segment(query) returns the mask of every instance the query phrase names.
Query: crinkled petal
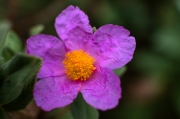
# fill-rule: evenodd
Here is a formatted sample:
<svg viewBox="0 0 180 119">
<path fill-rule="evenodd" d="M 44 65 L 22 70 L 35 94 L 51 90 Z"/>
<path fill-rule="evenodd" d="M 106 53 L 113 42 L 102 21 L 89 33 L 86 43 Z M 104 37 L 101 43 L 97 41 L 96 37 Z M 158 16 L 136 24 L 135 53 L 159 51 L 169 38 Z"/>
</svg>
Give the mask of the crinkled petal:
<svg viewBox="0 0 180 119">
<path fill-rule="evenodd" d="M 113 72 L 108 69 L 102 68 L 98 68 L 96 72 L 94 72 L 94 75 L 89 79 L 83 82 L 82 81 L 82 85 L 81 92 L 83 96 L 87 103 L 96 108 L 101 110 L 105 110 L 113 108 L 118 105 L 118 100 L 120 99 L 121 95 L 120 80 Z"/>
<path fill-rule="evenodd" d="M 75 7 L 71 5 L 71 6 L 68 7 L 59 14 L 56 19 L 55 24 L 56 31 L 59 36 L 65 43 L 68 48 L 69 48 L 73 47 L 75 50 L 77 46 L 77 45 L 82 43 L 86 41 L 87 41 L 87 39 L 88 35 L 93 33 L 92 28 L 89 23 L 88 16 L 82 11 L 77 7 Z M 74 45 L 72 44 L 75 43 Z M 85 37 L 86 35 L 86 39 Z M 75 46 L 75 48 L 74 47 Z"/>
<path fill-rule="evenodd" d="M 129 36 L 130 34 L 130 32 L 126 29 L 121 26 L 109 24 L 101 27 L 95 32 L 90 41 L 89 44 L 88 48 L 90 53 L 95 57 L 96 57 L 97 64 L 98 64 L 102 67 L 106 67 L 112 70 L 119 68 L 123 66 L 129 62 L 132 59 L 135 48 L 136 43 L 135 42 L 135 38 L 131 36 Z"/>
<path fill-rule="evenodd" d="M 64 66 L 62 63 L 63 60 L 65 56 L 65 47 L 62 41 L 59 39 L 53 36 L 41 34 L 40 35 L 36 35 L 31 37 L 27 40 L 27 53 L 33 55 L 37 56 L 43 59 L 42 67 L 41 68 L 39 72 L 37 77 L 39 78 L 43 78 L 53 76 L 59 76 L 63 74 L 64 74 Z"/>
<path fill-rule="evenodd" d="M 49 111 L 55 108 L 58 108 L 63 107 L 71 103 L 76 98 L 80 88 L 80 82 L 67 79 L 68 78 L 64 75 L 60 77 L 52 77 L 46 78 L 42 80 L 40 80 L 35 84 L 34 93 L 34 98 L 36 102 L 36 104 L 44 110 L 47 111 Z"/>
<path fill-rule="evenodd" d="M 68 39 L 64 41 L 67 49 L 70 50 L 77 50 L 81 49 L 85 51 L 86 51 L 87 47 L 86 46 L 88 41 L 92 35 L 92 34 L 86 32 L 78 27 L 75 28 L 70 31 L 69 32 L 69 37 Z"/>
</svg>

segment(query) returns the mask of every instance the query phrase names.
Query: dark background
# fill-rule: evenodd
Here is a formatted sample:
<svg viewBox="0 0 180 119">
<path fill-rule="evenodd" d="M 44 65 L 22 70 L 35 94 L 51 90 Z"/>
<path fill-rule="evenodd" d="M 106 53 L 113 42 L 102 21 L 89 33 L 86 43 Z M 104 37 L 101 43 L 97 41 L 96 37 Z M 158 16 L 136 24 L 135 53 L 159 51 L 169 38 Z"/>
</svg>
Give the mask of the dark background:
<svg viewBox="0 0 180 119">
<path fill-rule="evenodd" d="M 25 48 L 25 42 L 29 35 L 29 30 L 34 26 L 40 24 L 44 25 L 44 29 L 42 33 L 49 34 L 57 36 L 54 26 L 55 17 L 64 9 L 69 5 L 73 5 L 78 6 L 89 16 L 90 24 L 98 28 L 103 25 L 108 24 L 116 24 L 121 25 L 130 30 L 132 36 L 135 36 L 137 44 L 133 59 L 127 66 L 127 70 L 121 78 L 122 93 L 122 97 L 117 108 L 104 112 L 100 112 L 100 119 L 180 119 L 180 42 L 180 0 L 0 0 L 0 20 L 8 19 L 12 24 L 12 28 L 19 36 L 23 42 Z M 31 119 L 40 118 L 53 119 L 63 119 L 63 118 L 48 116 L 41 116 L 43 115 L 47 115 L 51 113 L 46 113 L 38 110 L 38 113 L 34 113 L 30 116 L 23 117 L 24 114 L 30 114 L 27 110 L 26 111 L 14 112 L 12 118 L 15 119 L 26 118 Z M 35 107 L 28 109 L 32 112 Z"/>
</svg>

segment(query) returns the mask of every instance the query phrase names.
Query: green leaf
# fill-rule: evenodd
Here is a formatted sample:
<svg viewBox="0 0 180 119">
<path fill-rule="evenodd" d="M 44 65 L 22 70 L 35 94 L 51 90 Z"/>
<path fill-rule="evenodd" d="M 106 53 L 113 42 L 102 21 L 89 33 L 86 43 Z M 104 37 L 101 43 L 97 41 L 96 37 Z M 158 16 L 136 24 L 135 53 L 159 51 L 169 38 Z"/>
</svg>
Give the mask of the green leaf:
<svg viewBox="0 0 180 119">
<path fill-rule="evenodd" d="M 22 44 L 20 39 L 16 33 L 12 31 L 9 31 L 6 38 L 5 42 L 3 46 L 2 53 L 3 58 L 4 56 L 5 62 L 11 59 L 14 55 L 22 50 Z"/>
<path fill-rule="evenodd" d="M 115 69 L 114 72 L 115 74 L 120 77 L 126 72 L 127 68 L 128 67 L 121 67 L 123 68 Z"/>
<path fill-rule="evenodd" d="M 37 61 L 33 64 L 35 65 L 32 65 L 30 72 L 29 72 L 24 80 L 24 86 L 21 93 L 16 99 L 9 103 L 3 106 L 4 109 L 9 112 L 14 111 L 20 110 L 25 108 L 28 104 L 33 98 L 33 93 L 34 85 L 36 82 L 36 77 L 39 70 L 41 66 L 42 62 L 41 60 L 36 58 L 37 59 L 33 59 Z"/>
<path fill-rule="evenodd" d="M 74 119 L 72 116 L 71 112 L 69 111 L 65 113 L 60 119 Z"/>
<path fill-rule="evenodd" d="M 4 58 L 0 56 L 0 65 L 4 63 Z"/>
<path fill-rule="evenodd" d="M 94 26 L 92 29 L 93 29 L 93 33 L 94 32 L 98 29 Z"/>
<path fill-rule="evenodd" d="M 72 104 L 71 105 L 71 111 L 72 115 L 74 118 L 75 119 L 98 119 L 99 113 L 98 115 L 98 111 L 89 105 L 85 102 L 82 96 L 82 94 L 79 94 Z"/>
<path fill-rule="evenodd" d="M 176 25 L 174 26 L 170 26 L 162 27 L 155 31 L 154 32 L 153 36 L 152 37 L 153 48 L 156 52 L 157 53 L 162 55 L 162 54 L 166 56 L 167 57 L 166 59 L 170 58 L 177 59 L 179 60 L 180 58 L 179 52 L 180 50 L 180 39 L 179 41 L 180 35 L 179 33 L 180 29 L 180 25 Z M 172 23 L 171 21 L 170 23 Z"/>
<path fill-rule="evenodd" d="M 5 47 L 9 47 L 12 51 L 17 52 L 21 51 L 22 49 L 22 44 L 21 40 L 17 34 L 11 30 L 11 31 L 8 32 L 4 46 Z"/>
<path fill-rule="evenodd" d="M 47 116 L 46 114 L 46 119 L 74 119 L 72 116 L 69 106 L 66 106 L 62 108 L 58 108 L 51 110 L 53 111 L 48 112 Z"/>
<path fill-rule="evenodd" d="M 44 25 L 40 24 L 37 25 L 32 27 L 29 32 L 30 36 L 41 33 L 44 29 Z"/>
<path fill-rule="evenodd" d="M 30 74 L 32 73 L 34 69 L 35 71 L 34 66 L 38 64 L 37 63 L 41 61 L 40 59 L 32 56 L 30 56 L 23 54 L 17 54 L 14 58 L 10 60 L 6 63 L 2 65 L 1 64 L 0 71 L 0 79 L 3 79 L 1 80 L 0 81 L 1 86 L 0 89 L 0 104 L 6 104 L 10 102 L 16 98 L 21 94 L 22 94 L 22 89 L 24 89 L 26 85 L 27 88 L 27 80 L 30 80 L 28 79 L 34 76 Z M 37 73 L 36 70 L 35 72 Z"/>
<path fill-rule="evenodd" d="M 1 55 L 1 51 L 3 46 L 5 42 L 6 36 L 9 30 L 11 25 L 10 24 L 9 22 L 5 21 L 1 21 L 0 24 L 0 53 Z"/>
<path fill-rule="evenodd" d="M 14 52 L 8 47 L 4 47 L 2 50 L 2 55 L 4 59 L 4 63 L 5 62 L 11 59 L 15 54 L 15 52 Z"/>
<path fill-rule="evenodd" d="M 6 116 L 6 115 L 2 107 L 0 105 L 0 119 L 7 119 Z"/>
</svg>

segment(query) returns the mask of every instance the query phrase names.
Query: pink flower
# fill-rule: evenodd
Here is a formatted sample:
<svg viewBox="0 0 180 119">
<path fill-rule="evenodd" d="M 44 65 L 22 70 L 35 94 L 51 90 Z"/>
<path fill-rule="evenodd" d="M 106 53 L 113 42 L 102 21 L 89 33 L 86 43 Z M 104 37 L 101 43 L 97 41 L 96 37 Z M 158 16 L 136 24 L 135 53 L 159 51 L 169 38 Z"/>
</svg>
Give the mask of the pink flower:
<svg viewBox="0 0 180 119">
<path fill-rule="evenodd" d="M 80 91 L 88 104 L 96 108 L 101 110 L 105 110 L 113 108 L 118 105 L 118 101 L 121 97 L 120 79 L 114 74 L 112 70 L 122 67 L 126 64 L 132 59 L 135 48 L 135 37 L 129 36 L 130 32 L 126 29 L 121 26 L 109 24 L 101 27 L 94 33 L 89 23 L 87 15 L 77 7 L 69 6 L 58 15 L 55 22 L 55 27 L 60 39 L 54 36 L 41 34 L 30 37 L 27 41 L 27 50 L 28 54 L 34 55 L 39 57 L 43 59 L 43 63 L 37 77 L 41 79 L 35 84 L 34 93 L 34 98 L 38 106 L 47 111 L 57 108 L 65 106 L 73 102 Z"/>
</svg>

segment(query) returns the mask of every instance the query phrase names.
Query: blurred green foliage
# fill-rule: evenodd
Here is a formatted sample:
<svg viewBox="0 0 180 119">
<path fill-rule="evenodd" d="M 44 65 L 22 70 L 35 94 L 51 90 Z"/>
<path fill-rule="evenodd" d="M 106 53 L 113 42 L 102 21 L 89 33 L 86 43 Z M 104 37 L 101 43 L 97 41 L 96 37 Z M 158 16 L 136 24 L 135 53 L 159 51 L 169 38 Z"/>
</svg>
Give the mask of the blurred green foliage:
<svg viewBox="0 0 180 119">
<path fill-rule="evenodd" d="M 76 99 L 75 99 L 71 105 L 71 111 L 74 118 L 75 119 L 98 119 L 99 116 L 98 111 L 86 103 L 82 96 L 82 94 L 79 94 Z"/>
<path fill-rule="evenodd" d="M 0 54 L 2 54 L 2 49 L 6 40 L 4 39 L 6 39 L 6 35 L 7 35 L 10 28 L 10 23 L 9 23 L 6 21 L 1 21 L 0 24 L 0 34 L 1 32 L 0 39 L 1 39 L 0 42 L 0 52 L 1 50 Z"/>
<path fill-rule="evenodd" d="M 33 56 L 29 56 L 24 53 L 18 53 L 22 51 L 22 44 L 20 39 L 16 33 L 10 30 L 10 23 L 4 20 L 3 22 L 3 19 L 0 23 L 0 31 L 1 35 L 0 40 L 0 59 L 1 57 L 0 64 L 0 118 L 3 119 L 7 119 L 6 113 L 12 111 L 17 111 L 25 108 L 33 98 L 33 91 L 34 85 L 36 81 L 36 76 L 40 68 L 42 61 L 38 58 Z"/>
<path fill-rule="evenodd" d="M 7 19 L 11 22 L 13 31 L 17 33 L 24 44 L 18 47 L 24 48 L 26 39 L 29 37 L 29 34 L 35 34 L 32 29 L 34 28 L 35 32 L 40 33 L 42 29 L 43 33 L 57 35 L 54 28 L 55 17 L 66 7 L 71 4 L 79 6 L 89 17 L 91 25 L 96 27 L 97 29 L 102 25 L 111 23 L 121 25 L 130 30 L 132 35 L 136 38 L 137 45 L 133 60 L 127 65 L 127 69 L 123 76 L 119 75 L 121 79 L 122 93 L 122 98 L 119 102 L 119 104 L 115 109 L 104 112 L 100 111 L 99 119 L 176 119 L 180 119 L 180 77 L 179 79 L 180 70 L 180 4 L 179 0 L 50 0 L 0 0 L 0 20 Z M 53 111 L 49 113 L 44 113 L 38 117 L 40 118 L 51 119 L 52 115 L 46 117 L 42 115 L 51 115 L 51 114 L 56 115 L 60 114 L 60 116 L 53 116 L 54 119 L 72 119 L 72 115 L 67 107 L 64 109 L 56 111 L 59 113 L 53 113 Z M 20 41 L 16 41 L 7 48 L 3 48 L 4 55 L 0 57 L 0 65 L 13 57 L 19 50 L 16 52 L 13 45 Z M 9 31 L 9 26 L 4 24 L 5 25 L 2 32 L 0 27 L 0 37 L 5 37 L 1 33 Z M 115 71 L 117 74 L 125 69 L 120 69 Z M 39 28 L 33 27 L 39 24 L 43 24 Z M 0 45 L 4 41 L 0 40 Z M 0 115 L 3 114 L 0 110 Z M 44 30 L 41 27 L 44 26 Z"/>
</svg>

